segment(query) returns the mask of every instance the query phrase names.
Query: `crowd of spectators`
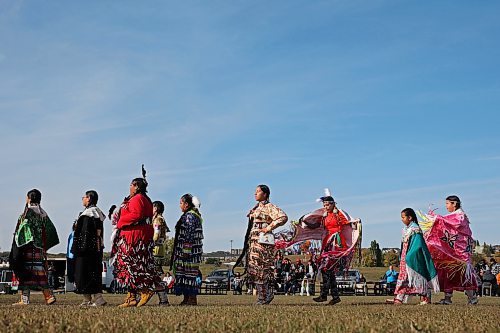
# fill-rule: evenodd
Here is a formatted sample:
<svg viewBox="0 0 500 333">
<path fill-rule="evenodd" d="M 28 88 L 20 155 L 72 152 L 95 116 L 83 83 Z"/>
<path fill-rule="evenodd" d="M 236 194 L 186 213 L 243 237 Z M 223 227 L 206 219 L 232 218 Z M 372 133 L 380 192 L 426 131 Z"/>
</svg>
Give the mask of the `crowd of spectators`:
<svg viewBox="0 0 500 333">
<path fill-rule="evenodd" d="M 317 266 L 311 258 L 305 265 L 300 259 L 296 259 L 295 263 L 293 263 L 287 258 L 283 258 L 280 252 L 276 256 L 274 263 L 274 287 L 276 292 L 282 292 L 286 295 L 294 295 L 298 293 L 301 295 L 307 295 L 309 296 L 314 293 L 314 283 L 316 276 Z"/>
<path fill-rule="evenodd" d="M 500 282 L 500 264 L 496 262 L 495 258 L 491 258 L 488 265 L 487 260 L 483 259 L 475 266 L 475 268 L 478 278 L 478 293 L 481 297 L 483 294 L 483 286 L 491 286 L 491 296 L 500 296 L 500 290 L 499 286 Z"/>
</svg>

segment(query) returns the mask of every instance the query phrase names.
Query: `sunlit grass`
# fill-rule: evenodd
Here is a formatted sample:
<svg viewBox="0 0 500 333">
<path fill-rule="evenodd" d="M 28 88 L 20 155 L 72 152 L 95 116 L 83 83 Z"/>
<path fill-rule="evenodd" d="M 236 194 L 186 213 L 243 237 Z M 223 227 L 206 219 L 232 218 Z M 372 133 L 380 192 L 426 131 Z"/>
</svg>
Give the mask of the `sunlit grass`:
<svg viewBox="0 0 500 333">
<path fill-rule="evenodd" d="M 467 306 L 465 297 L 461 293 L 457 293 L 452 306 L 418 306 L 416 298 L 407 306 L 394 306 L 382 304 L 386 297 L 370 296 L 344 296 L 341 303 L 335 306 L 314 303 L 310 297 L 292 296 L 277 296 L 270 306 L 254 306 L 255 298 L 249 295 L 199 296 L 199 306 L 193 307 L 177 306 L 183 298 L 169 295 L 171 307 L 157 307 L 158 297 L 154 297 L 146 307 L 138 308 L 119 309 L 115 306 L 120 304 L 124 295 L 104 295 L 110 305 L 102 308 L 79 308 L 80 296 L 74 294 L 58 295 L 57 305 L 44 306 L 42 295 L 36 293 L 32 298 L 32 304 L 20 308 L 9 305 L 19 298 L 15 295 L 0 295 L 0 309 L 1 313 L 0 332 L 209 332 L 385 332 L 498 332 L 498 320 L 500 313 L 500 298 L 482 297 L 478 306 Z"/>
</svg>

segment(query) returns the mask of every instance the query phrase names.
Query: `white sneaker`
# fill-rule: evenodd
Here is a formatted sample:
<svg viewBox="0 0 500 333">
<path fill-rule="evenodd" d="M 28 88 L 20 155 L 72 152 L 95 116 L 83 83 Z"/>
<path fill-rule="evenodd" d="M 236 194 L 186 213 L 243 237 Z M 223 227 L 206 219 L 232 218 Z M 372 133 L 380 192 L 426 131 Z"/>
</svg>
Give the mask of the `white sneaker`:
<svg viewBox="0 0 500 333">
<path fill-rule="evenodd" d="M 82 307 L 89 306 L 93 306 L 93 303 L 90 301 L 85 301 L 81 303 L 80 306 Z"/>
<path fill-rule="evenodd" d="M 298 294 L 301 296 L 304 296 L 304 294 L 302 293 Z"/>
</svg>

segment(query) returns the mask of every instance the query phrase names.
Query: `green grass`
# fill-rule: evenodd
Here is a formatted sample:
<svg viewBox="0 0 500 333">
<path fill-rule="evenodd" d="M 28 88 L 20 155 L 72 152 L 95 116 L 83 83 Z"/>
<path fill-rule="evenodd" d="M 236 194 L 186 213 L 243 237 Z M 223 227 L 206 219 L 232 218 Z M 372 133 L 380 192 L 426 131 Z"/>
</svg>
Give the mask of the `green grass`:
<svg viewBox="0 0 500 333">
<path fill-rule="evenodd" d="M 157 307 L 158 300 L 156 295 L 146 307 L 122 309 L 115 307 L 122 302 L 124 295 L 104 294 L 110 305 L 102 308 L 79 308 L 80 296 L 74 294 L 58 295 L 57 304 L 50 306 L 43 305 L 42 294 L 34 294 L 30 306 L 14 307 L 9 304 L 18 300 L 18 295 L 0 295 L 0 332 L 218 332 L 404 332 L 498 332 L 498 320 L 500 313 L 500 298 L 482 297 L 478 306 L 467 306 L 463 293 L 456 293 L 453 306 L 429 305 L 425 306 L 416 305 L 417 300 L 413 299 L 411 304 L 402 306 L 383 305 L 385 297 L 369 296 L 344 296 L 340 304 L 333 306 L 314 303 L 310 297 L 290 296 L 277 296 L 270 306 L 254 306 L 255 297 L 245 295 L 209 296 L 200 296 L 198 307 L 186 307 L 178 306 L 182 298 L 170 295 L 171 307 Z"/>
</svg>

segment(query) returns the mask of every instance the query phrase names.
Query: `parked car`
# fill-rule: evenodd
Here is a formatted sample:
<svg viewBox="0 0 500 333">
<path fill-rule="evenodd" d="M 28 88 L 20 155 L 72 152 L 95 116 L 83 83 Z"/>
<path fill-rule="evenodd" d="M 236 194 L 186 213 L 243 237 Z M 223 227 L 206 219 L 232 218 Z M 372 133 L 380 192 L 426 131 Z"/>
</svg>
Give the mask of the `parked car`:
<svg viewBox="0 0 500 333">
<path fill-rule="evenodd" d="M 0 294 L 7 294 L 17 292 L 17 289 L 18 283 L 12 270 L 9 270 L 7 265 L 7 267 L 1 267 L 0 270 Z"/>
<path fill-rule="evenodd" d="M 233 284 L 234 276 L 232 270 L 226 269 L 217 269 L 213 271 L 207 276 L 207 277 L 205 281 L 208 283 L 215 283 L 227 285 L 227 289 L 230 290 L 231 285 Z"/>
<path fill-rule="evenodd" d="M 351 269 L 347 271 L 340 271 L 336 273 L 336 277 L 337 281 L 351 281 L 357 283 L 359 283 L 361 278 L 361 274 L 360 274 L 359 270 L 353 269 Z"/>
</svg>

